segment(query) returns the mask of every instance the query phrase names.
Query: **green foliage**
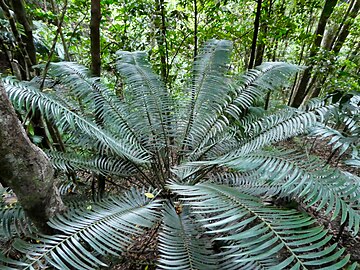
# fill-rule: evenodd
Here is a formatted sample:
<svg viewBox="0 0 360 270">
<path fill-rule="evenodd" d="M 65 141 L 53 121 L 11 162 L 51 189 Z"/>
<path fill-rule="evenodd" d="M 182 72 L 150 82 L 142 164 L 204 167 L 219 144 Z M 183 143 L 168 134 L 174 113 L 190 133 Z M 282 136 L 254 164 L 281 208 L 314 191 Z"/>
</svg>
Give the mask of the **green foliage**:
<svg viewBox="0 0 360 270">
<path fill-rule="evenodd" d="M 332 146 L 333 153 L 339 152 L 338 153 L 340 159 L 346 152 L 351 158 L 344 163 L 358 167 L 357 159 L 359 159 L 360 141 L 360 94 L 354 91 L 343 95 L 341 92 L 334 93 L 330 96 L 337 101 L 339 101 L 340 105 L 338 109 L 333 111 L 333 117 L 329 118 L 326 124 L 320 125 L 312 129 L 312 135 L 328 140 L 328 144 Z"/>
<path fill-rule="evenodd" d="M 34 243 L 17 240 L 13 247 L 28 255 L 18 262 L 1 256 L 0 260 L 6 264 L 6 269 L 37 269 L 48 264 L 58 269 L 94 269 L 99 265 L 105 265 L 99 256 L 106 254 L 123 256 L 125 250 L 134 239 L 150 228 L 159 230 L 158 257 L 157 265 L 161 269 L 339 269 L 350 263 L 344 249 L 333 243 L 327 230 L 316 224 L 316 220 L 303 211 L 273 204 L 275 198 L 290 198 L 307 207 L 313 206 L 348 225 L 348 230 L 354 235 L 358 234 L 360 215 L 357 207 L 360 196 L 359 183 L 355 177 L 321 165 L 319 161 L 294 152 L 264 150 L 265 146 L 303 133 L 320 122 L 337 107 L 315 99 L 303 109 L 285 109 L 272 113 L 257 113 L 252 106 L 268 92 L 285 85 L 292 74 L 299 70 L 297 66 L 280 62 L 266 63 L 237 77 L 229 75 L 228 64 L 232 47 L 230 41 L 212 40 L 206 44 L 196 60 L 182 99 L 173 99 L 170 91 L 152 70 L 145 54 L 141 52 L 118 52 L 117 66 L 126 83 L 123 96 L 119 97 L 100 83 L 99 78 L 91 78 L 85 68 L 77 64 L 66 62 L 51 64 L 47 83 L 54 86 L 45 93 L 39 91 L 36 81 L 29 83 L 8 79 L 4 80 L 7 93 L 16 107 L 28 110 L 38 108 L 47 119 L 53 122 L 67 139 L 67 153 L 49 152 L 55 167 L 63 171 L 84 170 L 110 176 L 117 176 L 114 181 L 119 185 L 129 182 L 141 187 L 92 203 L 74 204 L 66 213 L 51 220 L 49 224 L 60 233 L 52 236 L 33 235 Z"/>
<path fill-rule="evenodd" d="M 0 218 L 1 222 L 0 231 L 0 237 L 4 239 L 8 239 L 16 235 L 18 236 L 30 234 L 36 230 L 31 226 L 31 222 L 26 218 L 23 210 L 19 204 L 17 203 L 17 199 L 16 195 L 12 192 L 4 188 L 0 188 L 1 201 L 0 202 Z"/>
</svg>

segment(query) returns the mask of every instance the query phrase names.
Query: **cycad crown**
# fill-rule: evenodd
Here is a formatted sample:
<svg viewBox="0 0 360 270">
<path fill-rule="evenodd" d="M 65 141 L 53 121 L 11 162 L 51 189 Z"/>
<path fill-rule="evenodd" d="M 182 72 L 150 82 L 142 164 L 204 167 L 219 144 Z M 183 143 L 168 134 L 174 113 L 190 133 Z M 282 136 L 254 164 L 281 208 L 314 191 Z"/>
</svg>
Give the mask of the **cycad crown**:
<svg viewBox="0 0 360 270">
<path fill-rule="evenodd" d="M 36 84 L 21 82 L 7 78 L 4 82 L 12 102 L 19 108 L 37 108 L 66 135 L 67 142 L 75 151 L 66 153 L 52 152 L 48 153 L 57 169 L 67 171 L 86 170 L 133 182 L 134 188 L 124 193 L 96 202 L 73 206 L 65 215 L 54 218 L 49 224 L 62 234 L 37 238 L 37 244 L 30 244 L 20 240 L 15 241 L 15 248 L 27 254 L 24 261 L 15 261 L 1 256 L 5 269 L 37 269 L 48 263 L 58 269 L 92 269 L 106 264 L 98 259 L 99 254 L 121 255 L 137 235 L 150 228 L 159 228 L 158 267 L 164 269 L 340 269 L 349 263 L 349 255 L 332 243 L 327 231 L 308 215 L 295 209 L 286 209 L 269 204 L 269 198 L 278 196 L 296 199 L 307 207 L 314 206 L 344 223 L 353 234 L 358 234 L 360 218 L 357 206 L 360 196 L 358 181 L 352 176 L 333 169 L 319 167 L 319 161 L 293 151 L 263 149 L 268 145 L 303 133 L 323 119 L 335 107 L 318 100 L 313 101 L 303 110 L 287 108 L 271 114 L 253 115 L 253 104 L 267 92 L 283 86 L 300 67 L 285 63 L 265 63 L 241 76 L 233 78 L 227 73 L 231 50 L 231 42 L 223 40 L 210 40 L 195 61 L 187 88 L 180 100 L 172 98 L 171 93 L 159 77 L 153 73 L 145 52 L 118 52 L 117 68 L 126 82 L 122 99 L 102 84 L 99 79 L 89 77 L 87 69 L 75 63 L 63 62 L 50 64 L 48 78 L 56 82 L 56 89 L 47 94 L 39 90 Z"/>
</svg>

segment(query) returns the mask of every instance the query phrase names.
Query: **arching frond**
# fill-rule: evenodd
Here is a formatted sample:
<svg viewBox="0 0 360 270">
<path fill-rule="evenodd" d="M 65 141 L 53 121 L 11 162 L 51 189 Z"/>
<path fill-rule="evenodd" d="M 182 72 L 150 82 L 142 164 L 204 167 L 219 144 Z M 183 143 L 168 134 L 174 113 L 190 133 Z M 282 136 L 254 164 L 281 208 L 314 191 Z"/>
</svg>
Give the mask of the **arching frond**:
<svg viewBox="0 0 360 270">
<path fill-rule="evenodd" d="M 241 136 L 238 143 L 234 146 L 233 150 L 223 154 L 222 156 L 218 156 L 213 160 L 197 162 L 193 162 L 194 165 L 214 165 L 223 164 L 237 158 L 262 148 L 267 145 L 284 140 L 291 137 L 304 133 L 311 127 L 312 127 L 318 123 L 319 114 L 323 115 L 328 111 L 333 109 L 334 105 L 324 106 L 325 107 L 316 108 L 312 111 L 305 112 L 300 110 L 290 109 L 281 111 L 276 114 L 271 115 L 252 123 L 248 123 L 245 127 L 243 127 L 247 136 Z M 191 166 L 191 162 L 183 166 L 187 165 Z"/>
<path fill-rule="evenodd" d="M 209 216 L 203 219 L 210 223 L 203 225 L 214 234 L 223 234 L 215 239 L 233 242 L 228 247 L 235 252 L 231 254 L 227 253 L 227 257 L 234 257 L 240 268 L 250 262 L 264 263 L 270 258 L 279 258 L 279 264 L 266 269 L 327 269 L 328 262 L 332 264 L 331 269 L 340 269 L 348 263 L 350 256 L 344 256 L 344 249 L 338 249 L 336 245 L 327 246 L 332 236 L 327 236 L 327 231 L 320 227 L 315 226 L 315 220 L 304 214 L 294 210 L 279 209 L 263 205 L 258 198 L 244 194 L 234 188 L 206 183 L 193 186 L 186 186 L 174 184 L 169 185 L 170 189 L 180 195 L 191 207 L 193 212 Z M 285 254 L 283 258 L 277 256 L 281 250 Z"/>
<path fill-rule="evenodd" d="M 49 67 L 48 74 L 61 83 L 61 87 L 65 88 L 72 94 L 72 98 L 78 98 L 82 105 L 83 106 L 89 106 L 88 110 L 92 111 L 101 122 L 103 126 L 112 127 L 114 133 L 131 143 L 139 143 L 138 135 L 129 124 L 128 117 L 129 111 L 126 103 L 122 102 L 116 95 L 101 84 L 99 78 L 89 76 L 89 70 L 83 66 L 70 62 L 61 62 L 59 63 L 51 63 Z"/>
<path fill-rule="evenodd" d="M 279 261 L 277 258 L 271 257 L 259 260 L 251 261 L 249 261 L 245 263 L 239 263 L 237 259 L 237 257 L 231 255 L 242 252 L 242 249 L 236 246 L 233 246 L 229 245 L 231 246 L 226 246 L 224 249 L 218 256 L 221 263 L 219 266 L 219 269 L 224 270 L 263 270 L 271 268 L 271 267 L 279 265 Z"/>
<path fill-rule="evenodd" d="M 190 155 L 202 150 L 203 147 L 207 145 L 208 141 L 220 133 L 224 132 L 230 124 L 229 116 L 237 119 L 252 105 L 254 101 L 266 91 L 279 87 L 287 82 L 289 76 L 299 70 L 298 66 L 279 62 L 280 63 L 265 63 L 253 70 L 248 71 L 241 79 L 238 85 L 232 85 L 231 89 L 219 96 L 217 96 L 217 100 L 212 102 L 211 107 L 206 110 L 206 106 L 197 112 L 199 116 L 195 121 L 190 136 L 192 141 L 190 142 L 191 148 L 195 148 Z"/>
<path fill-rule="evenodd" d="M 110 134 L 106 131 L 101 129 L 93 122 L 80 116 L 77 114 L 71 111 L 56 100 L 35 88 L 12 79 L 6 78 L 4 81 L 5 88 L 8 94 L 10 99 L 15 105 L 22 106 L 22 105 L 29 109 L 32 108 L 38 108 L 44 116 L 57 121 L 59 127 L 69 126 L 73 129 L 81 129 L 83 132 L 96 139 L 103 149 L 110 149 L 113 153 L 136 163 L 144 163 L 148 161 L 150 157 L 148 152 L 146 150 L 135 144 L 129 144 L 127 140 L 123 140 Z"/>
<path fill-rule="evenodd" d="M 199 121 L 196 119 L 202 116 L 200 115 L 201 111 L 210 112 L 205 110 L 214 107 L 216 107 L 218 100 L 221 96 L 227 94 L 230 90 L 230 81 L 226 78 L 225 74 L 229 60 L 232 46 L 231 42 L 224 40 L 211 40 L 206 43 L 198 56 L 196 57 L 193 68 L 193 74 L 189 83 L 188 100 L 183 107 L 183 111 L 180 111 L 180 119 L 186 120 L 180 124 L 180 134 L 184 134 L 179 143 L 190 144 L 193 139 L 191 134 L 194 127 L 194 122 Z"/>
<path fill-rule="evenodd" d="M 78 155 L 73 153 L 53 152 L 48 152 L 47 154 L 50 158 L 55 168 L 61 170 L 65 172 L 69 172 L 77 170 L 86 170 L 98 173 L 105 175 L 127 176 L 132 175 L 136 175 L 137 171 L 133 164 L 129 161 L 102 156 L 90 156 L 86 157 Z"/>
<path fill-rule="evenodd" d="M 225 165 L 240 171 L 252 171 L 256 170 L 258 175 L 264 180 L 268 181 L 269 186 L 281 185 L 280 194 L 285 194 L 291 196 L 295 196 L 305 203 L 308 207 L 313 205 L 317 206 L 317 210 L 324 209 L 326 215 L 332 214 L 332 220 L 339 216 L 341 217 L 341 224 L 348 220 L 348 228 L 357 234 L 360 228 L 360 212 L 358 208 L 360 193 L 360 184 L 355 178 L 350 175 L 346 175 L 339 171 L 328 167 L 320 166 L 321 162 L 317 159 L 313 158 L 308 159 L 305 155 L 287 151 L 282 152 L 278 151 L 262 151 L 249 154 L 225 164 Z"/>
<path fill-rule="evenodd" d="M 179 205 L 177 211 L 173 205 L 165 204 L 163 211 L 163 223 L 159 237 L 160 244 L 159 242 L 158 248 L 160 252 L 160 256 L 158 260 L 159 266 L 158 264 L 159 269 L 192 269 L 200 270 L 217 269 L 215 257 L 209 248 L 211 247 L 204 238 L 203 231 L 190 216 L 188 210 Z"/>
<path fill-rule="evenodd" d="M 85 205 L 83 207 L 70 210 L 62 216 L 57 216 L 49 222 L 50 226 L 62 233 L 54 236 L 42 236 L 34 239 L 37 244 L 31 244 L 21 240 L 17 240 L 14 244 L 15 248 L 26 255 L 26 260 L 22 262 L 11 262 L 10 265 L 18 268 L 16 269 L 38 269 L 48 264 L 57 269 L 66 270 L 75 268 L 81 270 L 96 269 L 98 265 L 106 266 L 97 258 L 97 254 L 106 254 L 119 255 L 133 241 L 133 237 L 142 233 L 144 228 L 150 228 L 158 218 L 157 210 L 161 205 L 158 200 L 148 200 L 142 191 L 133 190 L 127 193 L 106 199 L 93 204 Z"/>
<path fill-rule="evenodd" d="M 173 107 L 171 98 L 159 76 L 155 75 L 150 66 L 145 52 L 133 52 L 117 51 L 118 58 L 117 63 L 118 70 L 124 78 L 127 86 L 125 93 L 126 100 L 131 110 L 128 118 L 141 136 L 147 136 L 142 139 L 149 139 L 146 143 L 148 147 L 153 147 L 154 144 L 161 148 L 168 144 L 169 137 L 173 135 L 171 115 Z"/>
<path fill-rule="evenodd" d="M 341 155 L 345 153 L 348 149 L 355 149 L 357 145 L 360 145 L 360 126 L 357 128 L 350 130 L 351 134 L 343 134 L 337 130 L 327 126 L 317 126 L 319 127 L 315 127 L 312 131 L 312 135 L 314 136 L 318 136 L 324 139 L 329 138 L 330 138 L 328 144 L 332 145 L 332 147 L 333 151 L 338 150 L 339 150 L 339 155 Z"/>
<path fill-rule="evenodd" d="M 351 159 L 350 159 L 345 162 L 346 164 L 354 167 L 360 168 L 360 157 L 356 157 Z"/>
<path fill-rule="evenodd" d="M 255 169 L 242 172 L 236 171 L 234 172 L 218 173 L 213 176 L 209 179 L 209 182 L 234 187 L 241 190 L 241 192 L 252 195 L 257 196 L 264 196 L 264 197 L 277 195 L 281 195 L 282 187 L 282 183 L 272 183 L 258 171 Z"/>
</svg>

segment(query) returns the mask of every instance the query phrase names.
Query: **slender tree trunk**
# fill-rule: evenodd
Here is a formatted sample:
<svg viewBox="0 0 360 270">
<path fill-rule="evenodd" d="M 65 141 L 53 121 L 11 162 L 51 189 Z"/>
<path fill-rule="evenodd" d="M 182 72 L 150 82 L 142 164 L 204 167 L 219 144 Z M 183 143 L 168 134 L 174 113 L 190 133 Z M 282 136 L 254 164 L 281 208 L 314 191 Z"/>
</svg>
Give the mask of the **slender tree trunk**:
<svg viewBox="0 0 360 270">
<path fill-rule="evenodd" d="M 310 49 L 309 58 L 311 62 L 313 58 L 317 53 L 320 47 L 325 30 L 326 25 L 329 18 L 332 13 L 337 2 L 337 0 L 325 0 L 325 4 L 320 17 L 316 31 L 314 41 Z M 299 107 L 302 103 L 308 91 L 308 85 L 311 75 L 313 67 L 313 63 L 308 62 L 309 67 L 304 70 L 303 74 L 298 86 L 296 93 L 292 102 L 291 106 L 295 107 Z"/>
<path fill-rule="evenodd" d="M 101 73 L 101 58 L 100 31 L 101 13 L 101 9 L 100 0 L 91 0 L 91 15 L 90 28 L 91 50 L 91 69 L 92 75 L 96 77 L 100 77 Z M 98 173 L 97 177 L 98 187 L 98 194 L 99 198 L 103 197 L 105 191 L 106 181 L 106 177 Z M 97 125 L 103 126 L 103 119 L 98 111 L 96 111 L 95 114 Z"/>
<path fill-rule="evenodd" d="M 13 10 L 15 14 L 17 21 L 22 25 L 24 29 L 24 33 L 22 35 L 22 40 L 25 44 L 26 49 L 32 65 L 34 65 L 37 63 L 36 58 L 36 50 L 33 39 L 32 25 L 30 20 L 28 19 L 24 5 L 23 1 L 21 0 L 11 0 L 10 2 Z"/>
<path fill-rule="evenodd" d="M 53 232 L 46 222 L 57 213 L 64 211 L 65 207 L 53 180 L 53 168 L 48 159 L 42 150 L 31 143 L 22 127 L 8 98 L 2 85 L 0 85 L 0 182 L 9 186 L 15 193 L 26 214 L 34 223 L 41 232 L 48 233 Z"/>
<path fill-rule="evenodd" d="M 335 36 L 333 39 L 334 41 L 331 49 L 334 53 L 334 55 L 337 55 L 340 51 L 348 35 L 349 35 L 350 29 L 355 19 L 358 14 L 360 7 L 360 0 L 356 0 L 351 3 L 353 4 L 349 6 L 347 13 L 347 17 L 349 18 L 345 18 L 342 24 L 341 28 L 338 32 L 338 36 Z M 332 65 L 328 68 L 328 69 L 326 73 L 322 75 L 319 81 L 319 78 L 311 94 L 311 98 L 318 97 L 321 91 L 322 87 L 326 80 L 329 75 L 329 74 L 333 74 L 334 69 Z"/>
<path fill-rule="evenodd" d="M 156 10 L 155 27 L 157 28 L 157 32 L 156 39 L 159 50 L 160 60 L 160 72 L 161 76 L 165 83 L 167 83 L 168 75 L 168 51 L 166 37 L 166 33 L 167 29 L 166 28 L 165 7 L 165 1 L 163 0 L 156 0 Z"/>
<path fill-rule="evenodd" d="M 64 57 L 65 61 L 70 61 L 70 57 L 68 49 L 62 29 L 61 25 L 63 23 L 58 21 L 60 20 L 56 17 L 55 19 L 55 23 L 58 28 L 59 33 L 62 43 L 64 51 Z M 54 1 L 55 0 L 50 0 L 50 3 L 54 14 L 60 14 L 60 10 L 59 9 L 56 5 Z M 65 7 L 66 9 L 67 7 L 67 0 L 66 0 Z M 61 20 L 62 21 L 63 21 L 63 15 Z M 63 14 L 65 14 L 64 11 Z"/>
<path fill-rule="evenodd" d="M 195 59 L 198 53 L 198 15 L 197 0 L 193 0 L 194 10 L 194 51 L 193 56 L 194 54 L 194 59 Z"/>
<path fill-rule="evenodd" d="M 357 17 L 360 7 L 360 0 L 355 0 L 353 5 L 349 7 L 349 17 L 348 15 L 349 19 L 346 20 L 341 28 L 334 44 L 333 45 L 332 49 L 336 55 L 339 52 L 343 45 L 350 31 L 350 28 L 354 22 L 355 18 Z"/>
<path fill-rule="evenodd" d="M 15 54 L 15 58 L 19 63 L 19 69 L 21 74 L 21 78 L 19 79 L 29 80 L 30 78 L 30 71 L 32 64 L 24 42 L 22 39 L 22 36 L 19 31 L 17 26 L 17 22 L 14 17 L 14 13 L 10 10 L 8 6 L 5 2 L 4 0 L 0 0 L 0 6 L 3 11 L 5 17 L 8 19 L 12 33 L 15 39 L 17 45 L 17 49 L 14 54 Z"/>
<path fill-rule="evenodd" d="M 260 18 L 261 23 L 260 26 L 260 40 L 258 40 L 257 45 L 255 61 L 255 66 L 256 66 L 260 65 L 263 61 L 265 50 L 266 45 L 264 40 L 267 39 L 268 23 L 266 20 L 267 18 L 271 18 L 272 8 L 273 2 L 274 1 L 270 0 L 266 7 L 266 17 L 264 18 Z"/>
<path fill-rule="evenodd" d="M 331 42 L 330 46 L 328 50 L 331 50 L 334 46 L 335 40 L 336 42 L 336 37 L 338 37 L 340 32 L 342 29 L 349 15 L 350 11 L 353 6 L 355 1 L 359 1 L 357 0 L 351 0 L 351 3 L 350 1 L 349 6 L 346 13 L 343 17 L 341 22 L 337 29 L 337 32 L 333 34 L 333 38 L 334 37 Z"/>
<path fill-rule="evenodd" d="M 248 65 L 248 69 L 252 69 L 254 66 L 255 57 L 256 51 L 256 47 L 259 29 L 260 23 L 261 12 L 262 0 L 257 0 L 257 5 L 256 14 L 254 22 L 254 31 L 253 36 L 251 49 L 250 58 Z"/>
<path fill-rule="evenodd" d="M 293 100 L 293 96 L 296 91 L 297 87 L 298 89 L 299 78 L 299 74 L 297 73 L 294 80 L 293 86 L 292 86 L 290 94 L 287 105 L 288 105 L 289 107 Z M 313 25 L 313 7 L 311 7 L 309 19 L 306 30 L 306 34 L 308 34 Z M 300 51 L 298 62 L 297 64 L 300 65 L 302 64 L 306 45 L 307 45 L 305 41 L 302 44 Z M 301 77 L 300 78 L 301 80 Z"/>
<path fill-rule="evenodd" d="M 91 15 L 90 28 L 91 50 L 91 69 L 93 76 L 100 77 L 101 70 L 100 37 L 100 27 L 101 15 L 100 0 L 91 0 Z"/>
</svg>

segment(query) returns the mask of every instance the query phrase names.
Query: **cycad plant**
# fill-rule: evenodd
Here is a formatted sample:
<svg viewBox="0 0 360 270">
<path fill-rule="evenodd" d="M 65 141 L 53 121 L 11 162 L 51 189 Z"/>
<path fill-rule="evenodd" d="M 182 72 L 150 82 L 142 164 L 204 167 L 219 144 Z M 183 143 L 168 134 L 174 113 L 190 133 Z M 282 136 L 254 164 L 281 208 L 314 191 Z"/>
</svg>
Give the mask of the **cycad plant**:
<svg viewBox="0 0 360 270">
<path fill-rule="evenodd" d="M 57 169 L 66 171 L 85 170 L 109 176 L 118 184 L 131 183 L 132 188 L 117 195 L 111 195 L 97 202 L 69 204 L 68 212 L 51 220 L 49 225 L 60 233 L 50 236 L 36 235 L 31 243 L 20 240 L 15 241 L 14 248 L 25 254 L 24 259 L 18 261 L 0 256 L 4 269 L 38 269 L 50 265 L 57 269 L 94 269 L 107 264 L 102 259 L 105 254 L 122 256 L 134 239 L 149 230 L 156 231 L 158 255 L 157 269 L 329 269 L 356 268 L 343 248 L 338 248 L 327 231 L 303 210 L 312 206 L 342 223 L 347 222 L 349 232 L 355 235 L 359 232 L 360 219 L 358 205 L 360 196 L 359 185 L 354 176 L 321 165 L 318 160 L 293 151 L 277 149 L 268 145 L 305 132 L 324 118 L 335 107 L 315 99 L 304 109 L 285 108 L 272 113 L 256 114 L 253 106 L 267 92 L 284 85 L 299 68 L 294 65 L 283 63 L 265 63 L 239 76 L 230 76 L 228 64 L 231 51 L 231 41 L 213 40 L 206 43 L 194 64 L 187 90 L 175 100 L 160 78 L 152 71 L 145 52 L 118 52 L 117 68 L 126 83 L 121 98 L 101 84 L 98 78 L 91 78 L 85 68 L 76 64 L 63 62 L 50 64 L 48 76 L 55 86 L 45 92 L 39 91 L 35 83 L 25 83 L 9 79 L 5 80 L 6 89 L 15 106 L 29 109 L 36 107 L 62 131 L 69 146 L 67 153 L 53 152 L 48 153 Z M 301 203 L 303 209 L 289 208 L 273 203 L 276 198 L 287 198 Z"/>
</svg>

